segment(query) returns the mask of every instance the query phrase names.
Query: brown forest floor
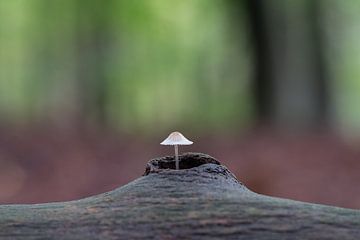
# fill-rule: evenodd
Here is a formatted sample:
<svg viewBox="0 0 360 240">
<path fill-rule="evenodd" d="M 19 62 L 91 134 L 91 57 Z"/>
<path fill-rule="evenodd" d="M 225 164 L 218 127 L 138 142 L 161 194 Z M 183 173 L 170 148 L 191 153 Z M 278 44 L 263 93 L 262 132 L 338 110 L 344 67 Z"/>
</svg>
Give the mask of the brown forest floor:
<svg viewBox="0 0 360 240">
<path fill-rule="evenodd" d="M 0 128 L 0 203 L 36 203 L 54 201 L 72 200 L 111 190 L 125 184 L 141 175 L 148 160 L 155 157 L 172 154 L 172 149 L 158 145 L 164 136 L 151 138 L 136 138 L 123 134 L 107 133 L 103 131 L 68 130 L 37 126 L 29 128 Z M 218 159 L 232 171 L 248 188 L 260 193 L 304 201 L 354 208 L 360 208 L 360 143 L 353 140 L 351 144 L 335 134 L 321 132 L 313 133 L 291 134 L 261 129 L 257 129 L 230 136 L 199 136 L 195 138 L 187 134 L 196 144 L 179 149 L 183 152 L 191 151 L 207 153 Z"/>
</svg>

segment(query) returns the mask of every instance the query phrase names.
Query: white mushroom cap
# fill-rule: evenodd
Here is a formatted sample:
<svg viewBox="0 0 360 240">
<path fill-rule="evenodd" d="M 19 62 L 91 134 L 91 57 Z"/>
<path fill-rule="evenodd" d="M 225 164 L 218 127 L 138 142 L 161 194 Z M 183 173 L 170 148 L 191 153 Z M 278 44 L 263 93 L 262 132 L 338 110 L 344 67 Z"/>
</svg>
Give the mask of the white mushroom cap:
<svg viewBox="0 0 360 240">
<path fill-rule="evenodd" d="M 159 144 L 164 145 L 189 145 L 193 144 L 193 142 L 184 137 L 180 132 L 172 132 L 164 141 Z"/>
</svg>

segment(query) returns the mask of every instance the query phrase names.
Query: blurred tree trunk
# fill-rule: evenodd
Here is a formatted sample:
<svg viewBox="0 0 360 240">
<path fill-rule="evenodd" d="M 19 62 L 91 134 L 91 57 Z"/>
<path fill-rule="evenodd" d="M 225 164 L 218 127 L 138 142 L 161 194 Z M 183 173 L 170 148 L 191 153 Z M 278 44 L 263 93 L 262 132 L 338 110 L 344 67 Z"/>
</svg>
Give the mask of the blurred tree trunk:
<svg viewBox="0 0 360 240">
<path fill-rule="evenodd" d="M 106 70 L 108 61 L 107 57 L 111 44 L 111 32 L 108 13 L 111 8 L 112 1 L 105 3 L 98 1 L 90 1 L 85 4 L 81 1 L 77 1 L 77 34 L 76 38 L 77 58 L 77 75 L 79 99 L 79 123 L 93 123 L 104 126 L 107 122 L 106 106 L 107 90 L 107 79 Z"/>
<path fill-rule="evenodd" d="M 257 112 L 257 118 L 262 122 L 283 126 L 294 127 L 305 127 L 318 126 L 328 122 L 330 106 L 329 91 L 329 83 L 326 78 L 326 68 L 324 60 L 321 24 L 321 2 L 308 0 L 298 1 L 274 0 L 270 1 L 254 0 L 246 0 L 245 6 L 250 26 L 251 40 L 254 51 L 254 77 L 253 90 Z"/>
</svg>

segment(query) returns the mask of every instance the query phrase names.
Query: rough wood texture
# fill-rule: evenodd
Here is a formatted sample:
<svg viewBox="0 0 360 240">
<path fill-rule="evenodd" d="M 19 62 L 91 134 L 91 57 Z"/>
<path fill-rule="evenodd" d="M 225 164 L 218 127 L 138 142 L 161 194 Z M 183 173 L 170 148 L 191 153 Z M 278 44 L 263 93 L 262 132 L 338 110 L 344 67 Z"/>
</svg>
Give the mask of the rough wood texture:
<svg viewBox="0 0 360 240">
<path fill-rule="evenodd" d="M 232 173 L 209 155 L 195 153 L 189 153 L 180 156 L 180 171 L 172 170 L 175 164 L 172 157 L 168 157 L 151 160 L 148 164 L 144 176 L 122 187 L 110 192 L 76 201 L 56 203 L 28 205 L 0 205 L 0 239 L 9 239 L 120 239 L 217 239 L 221 238 L 236 239 L 360 239 L 360 211 L 306 203 L 270 197 L 254 193 L 249 190 L 235 178 Z"/>
</svg>

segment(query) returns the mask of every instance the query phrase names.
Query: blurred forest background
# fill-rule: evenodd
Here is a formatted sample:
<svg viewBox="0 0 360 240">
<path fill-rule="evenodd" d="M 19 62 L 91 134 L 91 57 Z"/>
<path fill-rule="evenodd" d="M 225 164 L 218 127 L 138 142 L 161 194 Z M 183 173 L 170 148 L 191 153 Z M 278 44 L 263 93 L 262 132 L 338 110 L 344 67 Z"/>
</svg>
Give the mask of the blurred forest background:
<svg viewBox="0 0 360 240">
<path fill-rule="evenodd" d="M 0 0 L 0 203 L 34 203 L 77 199 L 113 189 L 139 177 L 143 172 L 147 161 L 152 158 L 172 153 L 172 149 L 158 145 L 172 131 L 178 130 L 196 143 L 192 146 L 180 148 L 180 151 L 198 151 L 207 153 L 219 159 L 252 190 L 270 195 L 345 207 L 360 208 L 360 133 L 360 44 L 360 1 L 312 0 L 136 0 Z"/>
</svg>

